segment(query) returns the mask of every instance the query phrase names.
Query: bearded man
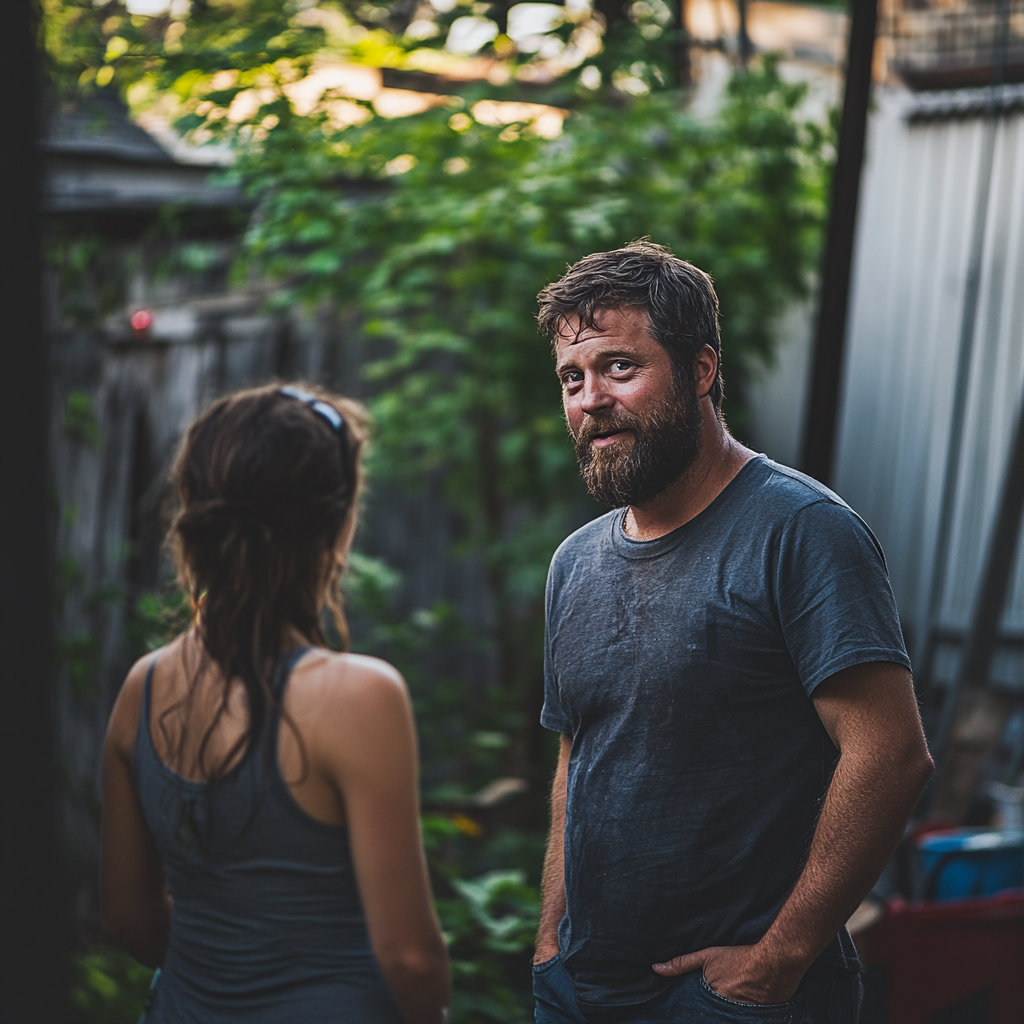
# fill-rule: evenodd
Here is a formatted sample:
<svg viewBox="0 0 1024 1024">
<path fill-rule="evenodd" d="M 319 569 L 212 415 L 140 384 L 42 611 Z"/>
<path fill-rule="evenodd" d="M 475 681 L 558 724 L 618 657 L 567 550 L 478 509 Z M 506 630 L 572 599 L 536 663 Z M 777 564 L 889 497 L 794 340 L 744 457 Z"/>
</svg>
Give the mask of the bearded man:
<svg viewBox="0 0 1024 1024">
<path fill-rule="evenodd" d="M 722 422 L 717 298 L 707 274 L 647 241 L 582 260 L 540 294 L 539 323 L 552 338 L 567 422 L 585 481 L 593 497 L 615 509 L 569 536 L 554 556 L 548 579 L 543 725 L 561 735 L 534 970 L 537 1024 L 578 1024 L 583 1020 L 836 1024 L 855 1021 L 860 1001 L 859 960 L 844 924 L 884 867 L 932 770 L 883 554 L 865 523 L 829 489 L 738 444 Z"/>
</svg>

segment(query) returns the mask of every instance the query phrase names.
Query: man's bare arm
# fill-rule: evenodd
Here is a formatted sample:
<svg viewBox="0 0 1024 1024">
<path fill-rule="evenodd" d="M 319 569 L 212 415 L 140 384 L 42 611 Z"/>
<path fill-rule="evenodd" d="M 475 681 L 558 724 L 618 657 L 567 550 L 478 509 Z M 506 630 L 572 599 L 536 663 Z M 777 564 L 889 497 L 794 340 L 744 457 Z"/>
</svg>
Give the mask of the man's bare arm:
<svg viewBox="0 0 1024 1024">
<path fill-rule="evenodd" d="M 565 912 L 564 869 L 564 835 L 568 765 L 572 742 L 570 737 L 562 735 L 558 762 L 552 786 L 551 805 L 551 823 L 542 876 L 540 918 L 534 963 L 542 963 L 558 955 L 558 926 Z"/>
<path fill-rule="evenodd" d="M 934 766 L 927 748 L 909 671 L 893 663 L 873 663 L 846 669 L 822 683 L 812 696 L 818 715 L 841 754 L 813 838 L 808 861 L 791 894 L 763 939 L 751 946 L 715 947 L 681 956 L 653 968 L 662 976 L 674 976 L 701 968 L 709 985 L 723 996 L 740 1002 L 773 1003 L 790 999 L 807 969 L 847 920 L 887 864 Z"/>
</svg>

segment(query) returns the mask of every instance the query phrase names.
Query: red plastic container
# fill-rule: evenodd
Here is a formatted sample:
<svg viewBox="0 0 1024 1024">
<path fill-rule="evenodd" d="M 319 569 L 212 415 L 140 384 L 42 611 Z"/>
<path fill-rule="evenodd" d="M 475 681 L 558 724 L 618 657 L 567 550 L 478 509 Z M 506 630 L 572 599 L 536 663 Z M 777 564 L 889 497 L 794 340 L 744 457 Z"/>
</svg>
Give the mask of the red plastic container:
<svg viewBox="0 0 1024 1024">
<path fill-rule="evenodd" d="M 1024 890 L 1009 890 L 981 899 L 910 904 L 901 899 L 889 901 L 886 915 L 875 925 L 857 937 L 857 946 L 868 968 L 866 1003 L 860 1024 L 1020 1024 L 1024 1019 Z"/>
</svg>

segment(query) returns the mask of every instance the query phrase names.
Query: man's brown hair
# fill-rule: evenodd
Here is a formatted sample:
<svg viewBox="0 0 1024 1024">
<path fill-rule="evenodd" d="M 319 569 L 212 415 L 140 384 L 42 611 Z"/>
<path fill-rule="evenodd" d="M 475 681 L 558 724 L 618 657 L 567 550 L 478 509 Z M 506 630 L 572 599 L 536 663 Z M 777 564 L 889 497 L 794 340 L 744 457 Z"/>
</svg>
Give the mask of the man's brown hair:
<svg viewBox="0 0 1024 1024">
<path fill-rule="evenodd" d="M 539 294 L 538 322 L 542 331 L 554 342 L 562 325 L 575 315 L 579 320 L 581 329 L 596 327 L 595 318 L 601 310 L 633 306 L 646 310 L 651 335 L 670 354 L 676 374 L 686 376 L 691 380 L 696 357 L 704 345 L 712 347 L 720 359 L 719 308 L 711 278 L 695 266 L 677 257 L 667 248 L 644 238 L 616 250 L 588 255 L 567 270 L 561 279 L 546 286 Z M 723 393 L 723 382 L 719 360 L 719 370 L 709 395 L 716 410 L 720 412 Z"/>
</svg>

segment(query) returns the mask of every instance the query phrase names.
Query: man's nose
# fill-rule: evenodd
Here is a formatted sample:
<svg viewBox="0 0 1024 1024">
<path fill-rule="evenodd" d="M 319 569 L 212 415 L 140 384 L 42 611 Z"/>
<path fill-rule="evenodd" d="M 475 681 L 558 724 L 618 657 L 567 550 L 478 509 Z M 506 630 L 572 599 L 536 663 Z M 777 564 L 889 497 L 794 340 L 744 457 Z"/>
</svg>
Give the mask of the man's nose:
<svg viewBox="0 0 1024 1024">
<path fill-rule="evenodd" d="M 585 377 L 580 406 L 582 412 L 592 415 L 596 412 L 606 410 L 614 405 L 615 398 L 609 391 L 600 375 L 589 375 Z"/>
</svg>

